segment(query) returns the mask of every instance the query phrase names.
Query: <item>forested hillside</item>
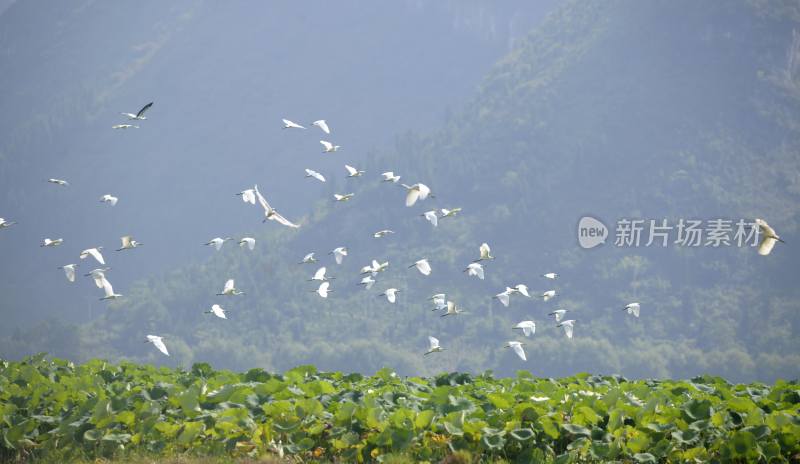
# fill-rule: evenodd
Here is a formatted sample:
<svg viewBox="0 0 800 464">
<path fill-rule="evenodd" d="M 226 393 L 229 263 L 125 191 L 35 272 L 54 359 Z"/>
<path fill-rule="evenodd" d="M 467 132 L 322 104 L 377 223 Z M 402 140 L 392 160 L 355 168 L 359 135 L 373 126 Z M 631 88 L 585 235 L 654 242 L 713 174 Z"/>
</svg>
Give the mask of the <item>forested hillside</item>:
<svg viewBox="0 0 800 464">
<path fill-rule="evenodd" d="M 797 378 L 800 368 L 800 290 L 797 286 L 800 165 L 800 10 L 795 3 L 778 1 L 619 2 L 570 1 L 551 14 L 491 70 L 472 99 L 431 133 L 399 133 L 395 146 L 372 153 L 361 164 L 368 174 L 358 179 L 344 179 L 345 151 L 329 154 L 338 160 L 330 180 L 308 209 L 291 212 L 304 223 L 300 230 L 285 230 L 272 223 L 260 225 L 260 213 L 228 192 L 230 208 L 251 226 L 234 234 L 254 233 L 258 243 L 253 253 L 228 245 L 199 264 L 188 264 L 121 290 L 126 297 L 94 312 L 90 322 L 75 325 L 53 322 L 2 339 L 0 352 L 18 356 L 41 350 L 78 360 L 100 357 L 187 366 L 198 360 L 239 371 L 257 366 L 276 371 L 311 362 L 321 370 L 373 372 L 388 365 L 404 376 L 455 370 L 507 374 L 523 368 L 538 376 L 564 376 L 584 371 L 640 377 L 687 377 L 706 372 L 739 381 Z M 767 219 L 787 241 L 765 258 L 749 247 L 616 247 L 612 239 L 598 249 L 582 250 L 576 240 L 576 223 L 586 214 L 612 224 L 620 218 L 664 219 Z M 319 299 L 308 280 L 316 267 L 296 264 L 313 250 L 336 278 L 330 299 Z M 397 171 L 407 183 L 425 182 L 436 195 L 408 209 L 403 204 L 405 189 L 380 181 L 380 171 Z M 559 295 L 550 302 L 515 297 L 506 309 L 491 296 L 516 283 L 525 283 L 536 293 L 555 287 Z M 527 341 L 527 364 L 502 346 L 514 336 L 511 326 L 526 318 L 537 322 L 537 333 Z M 469 278 L 462 272 L 485 240 L 497 258 L 486 265 L 486 281 Z M 442 291 L 468 312 L 462 316 L 441 318 L 430 310 L 429 295 Z M 359 270 L 374 258 L 392 263 L 369 292 L 358 287 Z M 574 339 L 568 341 L 546 313 L 563 306 L 577 320 Z M 436 229 L 418 215 L 432 207 L 464 208 L 458 217 L 442 219 Z M 164 359 L 141 341 L 146 333 L 164 334 L 174 356 Z M 288 197 L 281 182 L 265 182 L 258 169 L 247 173 L 263 191 Z M 216 296 L 226 278 L 234 278 L 246 295 L 228 299 Z M 408 267 L 421 257 L 429 257 L 434 272 L 428 279 Z M 423 358 L 429 334 L 439 338 L 448 351 Z M 216 302 L 231 310 L 227 322 L 202 313 Z M 338 267 L 326 253 L 339 245 L 349 247 L 350 255 Z M 390 286 L 404 290 L 395 306 L 377 295 Z M 642 302 L 641 318 L 632 318 L 619 309 L 630 301 Z M 332 194 L 355 191 L 349 203 L 333 203 Z M 370 234 L 386 227 L 397 234 L 377 240 Z M 561 274 L 555 284 L 539 277 L 550 270 Z M 273 107 L 266 120 L 278 122 L 283 113 Z"/>
</svg>

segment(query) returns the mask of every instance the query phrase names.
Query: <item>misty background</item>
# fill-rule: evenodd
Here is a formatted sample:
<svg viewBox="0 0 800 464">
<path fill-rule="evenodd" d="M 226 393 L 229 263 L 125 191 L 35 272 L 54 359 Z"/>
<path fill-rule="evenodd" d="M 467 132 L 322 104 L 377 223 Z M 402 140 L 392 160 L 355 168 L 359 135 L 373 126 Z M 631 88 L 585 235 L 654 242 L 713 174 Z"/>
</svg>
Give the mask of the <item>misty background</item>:
<svg viewBox="0 0 800 464">
<path fill-rule="evenodd" d="M 585 371 L 641 377 L 686 377 L 707 372 L 737 381 L 797 378 L 800 368 L 800 290 L 797 286 L 800 179 L 800 7 L 789 1 L 638 2 L 624 0 L 601 3 L 567 0 L 538 2 L 309 2 L 304 4 L 183 2 L 141 4 L 0 2 L 0 216 L 20 223 L 0 232 L 0 357 L 15 359 L 41 351 L 78 361 L 98 357 L 185 366 L 204 360 L 218 368 L 282 370 L 308 362 L 323 370 L 373 372 L 384 365 L 410 375 L 459 370 L 507 375 L 522 368 L 545 377 Z M 612 224 L 618 218 L 766 219 L 786 241 L 765 258 L 750 248 L 613 247 L 582 250 L 576 242 L 576 224 L 587 213 Z M 80 261 L 80 275 L 98 266 L 77 256 L 82 249 L 103 245 L 114 289 L 125 297 L 110 303 L 97 301 L 103 293 L 82 275 L 70 284 L 57 266 Z M 284 216 L 304 223 L 297 231 L 261 223 L 262 213 L 233 195 L 255 183 Z M 379 173 L 390 170 L 431 187 L 436 197 L 405 208 L 403 187 L 381 183 Z M 336 278 L 330 299 L 320 300 L 307 280 L 318 267 L 295 264 L 311 250 Z M 502 345 L 516 337 L 510 326 L 527 318 L 538 324 L 524 364 Z M 556 288 L 560 296 L 548 302 L 514 296 L 508 309 L 490 297 L 519 282 L 537 292 Z M 461 273 L 486 240 L 497 259 L 487 264 L 485 282 Z M 470 314 L 439 319 L 426 298 L 441 290 Z M 359 270 L 374 258 L 392 263 L 369 292 L 357 286 Z M 564 307 L 577 320 L 574 340 L 567 340 L 546 313 Z M 219 253 L 201 245 L 215 236 L 257 238 L 253 253 L 228 242 Z M 111 130 L 148 101 L 155 101 L 140 129 Z M 459 217 L 443 219 L 435 230 L 419 214 L 432 208 L 464 208 Z M 281 117 L 305 124 L 326 118 L 333 132 L 282 130 Z M 172 355 L 169 359 L 141 342 L 148 333 L 163 335 Z M 247 294 L 234 299 L 214 296 L 229 277 Z M 448 351 L 423 358 L 428 334 L 439 338 Z M 146 246 L 116 254 L 120 236 L 130 234 Z M 434 273 L 426 278 L 406 267 L 428 256 Z M 376 296 L 390 286 L 404 290 L 395 306 Z M 202 313 L 216 302 L 230 311 L 227 322 Z M 619 308 L 631 301 L 642 302 L 641 319 L 626 316 Z M 340 267 L 326 253 L 339 245 L 351 251 Z M 345 162 L 367 171 L 363 178 L 345 179 Z M 342 145 L 341 152 L 322 155 L 320 138 Z M 322 172 L 328 183 L 303 178 L 304 167 Z M 60 248 L 39 248 L 43 238 L 65 238 Z M 356 193 L 349 203 L 333 203 L 332 193 Z M 113 208 L 98 201 L 106 192 L 121 198 Z M 377 241 L 371 233 L 388 227 L 398 233 Z M 68 179 L 69 188 L 46 183 L 50 177 Z M 539 276 L 552 270 L 562 276 L 554 283 Z"/>
</svg>

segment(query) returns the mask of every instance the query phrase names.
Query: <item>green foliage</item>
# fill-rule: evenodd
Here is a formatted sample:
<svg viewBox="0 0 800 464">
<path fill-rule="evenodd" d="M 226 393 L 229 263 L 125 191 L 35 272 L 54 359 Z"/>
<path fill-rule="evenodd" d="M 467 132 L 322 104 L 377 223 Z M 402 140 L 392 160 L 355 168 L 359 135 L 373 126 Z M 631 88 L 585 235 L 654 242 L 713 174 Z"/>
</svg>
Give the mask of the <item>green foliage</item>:
<svg viewBox="0 0 800 464">
<path fill-rule="evenodd" d="M 484 461 L 591 461 L 680 462 L 695 459 L 754 460 L 791 460 L 800 450 L 800 384 L 780 381 L 771 386 L 760 384 L 732 385 L 717 377 L 691 381 L 650 380 L 628 381 L 622 378 L 579 375 L 561 379 L 542 379 L 527 375 L 498 379 L 487 375 L 472 377 L 453 373 L 432 378 L 401 378 L 386 368 L 371 377 L 319 372 L 312 366 L 299 366 L 281 375 L 252 370 L 239 374 L 200 364 L 186 372 L 124 362 L 116 366 L 97 359 L 80 365 L 39 355 L 19 362 L 0 361 L 0 457 L 31 456 L 45 460 L 66 458 L 113 458 L 133 454 L 171 455 L 185 453 L 233 458 L 274 455 L 280 452 L 306 460 L 338 460 L 347 462 L 470 461 L 472 456 L 481 456 Z"/>
</svg>

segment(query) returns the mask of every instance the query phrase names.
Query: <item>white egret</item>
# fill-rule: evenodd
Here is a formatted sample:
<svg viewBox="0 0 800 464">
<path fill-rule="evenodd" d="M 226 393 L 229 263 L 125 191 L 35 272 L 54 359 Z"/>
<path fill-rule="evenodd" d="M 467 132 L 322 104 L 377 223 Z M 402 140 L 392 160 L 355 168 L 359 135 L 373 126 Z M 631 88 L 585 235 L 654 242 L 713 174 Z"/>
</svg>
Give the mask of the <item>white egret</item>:
<svg viewBox="0 0 800 464">
<path fill-rule="evenodd" d="M 430 336 L 428 336 L 429 344 L 429 348 L 425 355 L 431 354 L 431 353 L 444 351 L 444 348 L 441 347 L 438 339 L 434 337 Z"/>
<path fill-rule="evenodd" d="M 147 119 L 144 115 L 147 110 L 152 107 L 154 102 L 150 102 L 141 108 L 136 114 L 123 112 L 122 115 L 127 116 L 129 120 L 145 120 Z"/>
<path fill-rule="evenodd" d="M 326 182 L 326 180 L 324 176 L 318 172 L 307 168 L 305 170 L 306 174 L 305 177 L 308 178 L 313 178 L 318 180 L 321 182 Z"/>
<path fill-rule="evenodd" d="M 137 129 L 141 127 L 137 126 L 139 125 L 123 124 L 112 125 L 112 129 L 129 129 L 133 128 Z"/>
<path fill-rule="evenodd" d="M 359 284 L 359 285 L 363 285 L 366 290 L 370 289 L 376 282 L 376 281 L 371 275 L 362 278 L 360 283 Z"/>
<path fill-rule="evenodd" d="M 433 311 L 439 310 L 447 308 L 446 294 L 444 293 L 434 294 L 430 299 L 434 302 L 434 307 Z"/>
<path fill-rule="evenodd" d="M 425 200 L 431 193 L 430 188 L 424 184 L 418 183 L 411 186 L 404 184 L 402 184 L 407 190 L 405 205 L 409 207 L 413 206 L 418 200 Z"/>
<path fill-rule="evenodd" d="M 535 332 L 535 322 L 528 320 L 522 321 L 515 325 L 512 329 L 521 329 L 524 335 L 528 337 L 532 336 Z"/>
<path fill-rule="evenodd" d="M 517 292 L 525 296 L 530 298 L 529 290 L 526 284 L 517 284 L 514 288 Z"/>
<path fill-rule="evenodd" d="M 524 361 L 527 361 L 526 355 L 522 347 L 524 343 L 517 341 L 509 341 L 505 347 L 510 348 L 515 352 L 518 357 Z"/>
<path fill-rule="evenodd" d="M 100 202 L 107 203 L 111 205 L 111 206 L 115 206 L 116 205 L 118 201 L 118 197 L 113 196 L 109 194 L 105 194 L 100 198 Z"/>
<path fill-rule="evenodd" d="M 335 260 L 337 264 L 342 264 L 343 259 L 347 256 L 348 252 L 347 248 L 345 247 L 338 247 L 328 253 L 334 255 Z"/>
<path fill-rule="evenodd" d="M 213 304 L 215 305 L 212 305 L 211 309 L 207 311 L 204 312 L 207 314 L 213 314 L 219 318 L 223 319 L 227 319 L 226 314 L 226 310 L 221 307 L 221 306 L 217 304 Z"/>
<path fill-rule="evenodd" d="M 480 258 L 474 261 L 478 262 L 486 260 L 490 260 L 494 259 L 494 256 L 491 256 L 491 251 L 490 246 L 486 243 L 482 243 L 479 248 Z"/>
<path fill-rule="evenodd" d="M 553 316 L 554 316 L 556 321 L 557 322 L 561 321 L 565 314 L 568 310 L 564 309 L 557 309 L 550 313 L 547 314 Z"/>
<path fill-rule="evenodd" d="M 417 261 L 408 268 L 416 267 L 418 271 L 422 274 L 426 276 L 430 276 L 432 269 L 426 257 Z"/>
<path fill-rule="evenodd" d="M 638 318 L 640 314 L 640 303 L 636 302 L 634 302 L 626 305 L 621 309 L 626 310 L 628 314 L 632 314 L 634 316 Z"/>
<path fill-rule="evenodd" d="M 544 303 L 555 297 L 557 294 L 555 290 L 549 290 L 544 292 L 539 296 L 543 299 Z"/>
<path fill-rule="evenodd" d="M 348 201 L 354 197 L 354 193 L 349 193 L 347 194 L 334 194 L 334 197 L 335 201 L 340 202 L 344 202 Z"/>
<path fill-rule="evenodd" d="M 317 261 L 314 257 L 314 252 L 306 254 L 300 263 L 297 264 L 304 264 L 313 263 Z"/>
<path fill-rule="evenodd" d="M 265 218 L 262 222 L 266 222 L 268 220 L 272 220 L 277 222 L 285 226 L 293 228 L 299 228 L 300 226 L 288 220 L 280 214 L 274 209 L 260 193 L 257 185 L 255 185 L 254 188 L 255 193 L 258 200 L 264 210 L 264 214 Z"/>
<path fill-rule="evenodd" d="M 516 291 L 512 288 L 506 287 L 506 290 L 500 293 L 496 294 L 493 298 L 497 299 L 504 305 L 502 306 L 508 307 L 510 304 L 510 295 Z"/>
<path fill-rule="evenodd" d="M 542 277 L 550 279 L 557 279 L 559 276 L 559 274 L 553 272 L 549 272 L 549 273 L 542 274 Z"/>
<path fill-rule="evenodd" d="M 66 277 L 69 282 L 74 282 L 75 280 L 75 268 L 79 265 L 75 264 L 70 264 L 59 267 L 59 268 L 64 270 Z"/>
<path fill-rule="evenodd" d="M 470 263 L 464 271 L 468 273 L 468 276 L 477 276 L 479 279 L 484 280 L 484 271 L 483 267 L 480 263 L 474 262 L 475 263 Z"/>
<path fill-rule="evenodd" d="M 383 263 L 378 263 L 377 260 L 372 260 L 371 265 L 365 266 L 361 269 L 361 274 L 365 274 L 369 273 L 375 276 L 379 272 L 381 272 L 388 268 L 389 262 L 387 261 Z"/>
<path fill-rule="evenodd" d="M 328 141 L 322 140 L 320 140 L 320 144 L 323 145 L 324 149 L 323 148 L 323 153 L 336 152 L 341 148 L 339 145 L 335 145 L 332 143 Z"/>
<path fill-rule="evenodd" d="M 129 234 L 125 236 L 121 237 L 121 247 L 115 251 L 120 251 L 128 249 L 132 249 L 144 245 L 134 240 Z"/>
<path fill-rule="evenodd" d="M 429 210 L 419 216 L 421 216 L 431 223 L 434 227 L 438 227 L 438 219 L 439 219 L 437 215 L 436 210 Z"/>
<path fill-rule="evenodd" d="M 163 341 L 163 337 L 159 336 L 151 335 L 146 335 L 147 342 L 151 343 L 161 352 L 167 356 L 169 355 L 167 348 Z"/>
<path fill-rule="evenodd" d="M 305 127 L 296 123 L 293 122 L 287 119 L 282 119 L 284 126 L 283 128 L 286 129 L 294 128 L 299 129 L 305 129 Z"/>
<path fill-rule="evenodd" d="M 92 277 L 96 286 L 99 288 L 103 288 L 103 280 L 105 280 L 105 273 L 112 269 L 108 267 L 101 268 L 95 269 L 84 275 L 88 277 Z"/>
<path fill-rule="evenodd" d="M 755 224 L 759 227 L 762 238 L 759 244 L 758 251 L 759 254 L 765 256 L 770 254 L 776 242 L 781 241 L 779 242 L 785 243 L 776 233 L 774 229 L 767 224 L 767 222 L 761 219 L 755 219 Z"/>
<path fill-rule="evenodd" d="M 391 234 L 394 234 L 395 232 L 391 230 L 386 229 L 375 232 L 373 235 L 374 238 L 381 238 Z"/>
<path fill-rule="evenodd" d="M 440 211 L 441 214 L 441 218 L 453 217 L 457 215 L 462 209 L 463 208 L 457 208 L 449 209 L 441 208 Z"/>
<path fill-rule="evenodd" d="M 0 229 L 8 228 L 9 227 L 17 223 L 13 221 L 8 221 L 3 218 L 0 218 Z"/>
<path fill-rule="evenodd" d="M 225 239 L 219 237 L 215 237 L 203 245 L 209 246 L 213 246 L 216 250 L 216 251 L 220 251 L 221 248 L 226 241 L 230 241 L 234 239 L 230 237 L 223 238 Z"/>
<path fill-rule="evenodd" d="M 89 256 L 91 256 L 97 261 L 101 264 L 105 265 L 106 264 L 102 255 L 100 251 L 103 247 L 101 245 L 97 247 L 83 250 L 80 254 L 80 259 L 85 259 Z"/>
<path fill-rule="evenodd" d="M 58 246 L 62 244 L 64 240 L 61 238 L 57 239 L 53 239 L 45 238 L 42 245 L 39 246 L 42 247 L 53 247 Z"/>
<path fill-rule="evenodd" d="M 255 193 L 254 189 L 246 189 L 236 194 L 237 196 L 241 196 L 243 202 L 248 203 L 255 205 L 256 199 Z"/>
<path fill-rule="evenodd" d="M 321 119 L 321 120 L 314 121 L 312 124 L 313 125 L 320 128 L 321 130 L 327 134 L 330 134 L 330 130 L 326 122 L 326 121 Z"/>
<path fill-rule="evenodd" d="M 456 315 L 463 314 L 466 312 L 459 310 L 459 309 L 456 304 L 452 301 L 447 301 L 445 306 L 446 310 L 447 311 L 443 314 L 439 317 L 444 317 L 450 315 Z"/>
<path fill-rule="evenodd" d="M 395 175 L 392 171 L 388 171 L 381 174 L 383 178 L 382 182 L 389 182 L 396 183 L 400 180 L 401 176 L 399 175 Z"/>
<path fill-rule="evenodd" d="M 106 300 L 115 299 L 123 296 L 123 295 L 115 293 L 111 284 L 104 276 L 101 280 L 101 284 L 105 294 L 104 298 L 103 296 L 100 300 Z"/>
<path fill-rule="evenodd" d="M 243 295 L 244 293 L 235 288 L 235 284 L 234 279 L 228 279 L 225 284 L 222 292 L 216 294 L 219 296 L 234 296 Z"/>
<path fill-rule="evenodd" d="M 397 294 L 401 291 L 395 288 L 389 288 L 383 293 L 379 294 L 379 296 L 385 296 L 389 303 L 395 303 L 397 298 Z"/>
<path fill-rule="evenodd" d="M 315 292 L 322 298 L 327 298 L 329 293 L 334 291 L 328 287 L 330 287 L 330 283 L 329 281 L 325 281 L 320 284 L 318 288 Z"/>
<path fill-rule="evenodd" d="M 362 176 L 365 172 L 366 171 L 360 170 L 359 170 L 351 166 L 346 164 L 345 167 L 346 171 L 348 172 L 348 176 L 346 177 L 358 177 Z"/>
<path fill-rule="evenodd" d="M 47 180 L 49 181 L 47 182 L 52 183 L 61 186 L 69 186 L 69 184 L 66 180 L 51 178 Z"/>
<path fill-rule="evenodd" d="M 563 327 L 564 329 L 565 334 L 568 339 L 572 339 L 573 337 L 573 333 L 574 323 L 578 320 L 566 320 L 556 325 L 558 326 L 555 327 Z"/>
<path fill-rule="evenodd" d="M 328 276 L 326 276 L 326 268 L 327 267 L 323 266 L 316 271 L 312 278 L 307 281 L 325 281 L 329 280 L 334 279 L 334 277 Z"/>
<path fill-rule="evenodd" d="M 250 237 L 243 237 L 238 242 L 240 247 L 242 248 L 247 247 L 250 251 L 254 250 L 255 244 L 256 242 L 254 238 Z"/>
</svg>

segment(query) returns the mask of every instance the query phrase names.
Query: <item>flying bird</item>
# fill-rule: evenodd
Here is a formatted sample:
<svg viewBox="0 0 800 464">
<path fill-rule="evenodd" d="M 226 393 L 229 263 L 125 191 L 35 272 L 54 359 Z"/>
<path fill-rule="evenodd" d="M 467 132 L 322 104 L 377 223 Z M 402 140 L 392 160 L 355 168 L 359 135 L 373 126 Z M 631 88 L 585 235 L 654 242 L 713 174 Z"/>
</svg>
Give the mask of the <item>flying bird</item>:
<svg viewBox="0 0 800 464">
<path fill-rule="evenodd" d="M 441 347 L 438 339 L 434 337 L 430 336 L 428 336 L 429 344 L 429 348 L 425 355 L 431 354 L 431 353 L 444 351 L 444 348 Z"/>
<path fill-rule="evenodd" d="M 105 194 L 100 198 L 100 202 L 107 203 L 111 205 L 111 206 L 115 206 L 116 205 L 118 201 L 118 197 L 113 196 L 109 194 Z"/>
<path fill-rule="evenodd" d="M 123 295 L 115 293 L 111 284 L 104 276 L 101 280 L 101 284 L 105 294 L 104 298 L 103 296 L 100 300 L 106 300 L 115 299 L 123 296 Z"/>
<path fill-rule="evenodd" d="M 313 263 L 317 261 L 314 257 L 314 252 L 306 254 L 300 263 L 297 264 L 304 264 Z"/>
<path fill-rule="evenodd" d="M 45 238 L 42 245 L 39 246 L 42 247 L 53 247 L 58 246 L 62 244 L 64 240 L 61 238 L 57 239 L 53 239 Z"/>
<path fill-rule="evenodd" d="M 334 197 L 335 201 L 340 202 L 344 202 L 348 201 L 354 197 L 354 193 L 343 194 L 334 194 Z"/>
<path fill-rule="evenodd" d="M 425 185 L 426 184 L 418 183 L 411 186 L 404 184 L 402 184 L 407 190 L 405 205 L 409 207 L 413 206 L 418 200 L 425 200 L 431 193 L 430 188 Z"/>
<path fill-rule="evenodd" d="M 137 129 L 141 127 L 137 126 L 139 125 L 123 124 L 112 125 L 112 129 L 129 129 L 133 128 Z"/>
<path fill-rule="evenodd" d="M 346 164 L 345 167 L 348 173 L 348 177 L 358 177 L 362 176 L 365 172 L 366 171 L 360 170 L 359 170 L 351 166 Z"/>
<path fill-rule="evenodd" d="M 335 260 L 338 265 L 342 264 L 342 262 L 345 256 L 347 256 L 348 252 L 347 248 L 345 247 L 338 247 L 328 253 L 334 255 Z"/>
<path fill-rule="evenodd" d="M 225 284 L 222 292 L 216 294 L 219 296 L 234 296 L 243 295 L 244 293 L 235 288 L 234 279 L 228 279 Z"/>
<path fill-rule="evenodd" d="M 334 291 L 328 287 L 330 287 L 330 283 L 329 281 L 325 281 L 320 284 L 318 288 L 315 292 L 322 298 L 327 298 L 329 293 Z"/>
<path fill-rule="evenodd" d="M 371 288 L 374 284 L 377 281 L 370 275 L 362 278 L 360 283 L 359 284 L 359 285 L 363 285 L 367 290 Z"/>
<path fill-rule="evenodd" d="M 437 227 L 438 225 L 438 217 L 436 211 L 437 210 L 430 210 L 420 215 L 430 222 L 433 226 L 433 227 Z"/>
<path fill-rule="evenodd" d="M 441 214 L 441 218 L 453 217 L 457 215 L 462 209 L 463 208 L 457 208 L 449 209 L 441 208 L 440 211 Z"/>
<path fill-rule="evenodd" d="M 626 305 L 621 309 L 626 310 L 628 314 L 632 314 L 634 316 L 638 318 L 640 314 L 640 305 L 638 302 L 634 302 Z"/>
<path fill-rule="evenodd" d="M 528 337 L 532 336 L 535 332 L 535 322 L 528 320 L 522 321 L 515 325 L 512 329 L 521 329 L 524 335 Z"/>
<path fill-rule="evenodd" d="M 105 279 L 105 273 L 112 269 L 108 267 L 101 268 L 95 269 L 84 275 L 88 277 L 92 277 L 96 286 L 102 289 L 103 287 L 103 282 Z"/>
<path fill-rule="evenodd" d="M 9 227 L 17 223 L 13 221 L 8 221 L 3 218 L 0 218 L 0 229 L 8 228 Z"/>
<path fill-rule="evenodd" d="M 308 178 L 313 178 L 318 180 L 321 182 L 326 182 L 326 180 L 324 176 L 318 172 L 307 168 L 305 170 L 306 174 L 305 177 Z"/>
<path fill-rule="evenodd" d="M 444 314 L 440 315 L 440 317 L 444 317 L 450 315 L 454 315 L 463 314 L 466 312 L 459 310 L 459 309 L 456 304 L 452 301 L 447 301 L 445 307 L 442 309 L 446 308 L 446 312 Z"/>
<path fill-rule="evenodd" d="M 549 273 L 542 274 L 542 277 L 550 279 L 557 279 L 559 276 L 559 274 L 553 272 L 549 272 Z"/>
<path fill-rule="evenodd" d="M 211 309 L 207 311 L 204 312 L 207 314 L 213 314 L 219 318 L 223 319 L 227 319 L 226 314 L 226 310 L 221 307 L 221 306 L 217 304 L 213 304 L 215 305 L 212 305 Z"/>
<path fill-rule="evenodd" d="M 106 265 L 104 259 L 100 251 L 104 247 L 101 246 L 97 247 L 83 250 L 80 254 L 80 259 L 85 259 L 89 256 L 91 256 L 102 265 Z"/>
<path fill-rule="evenodd" d="M 530 298 L 529 290 L 528 289 L 527 285 L 523 284 L 517 284 L 514 288 L 515 291 L 525 296 L 526 297 Z"/>
<path fill-rule="evenodd" d="M 446 294 L 444 293 L 434 294 L 430 299 L 434 302 L 434 309 L 431 311 L 435 311 L 447 308 Z"/>
<path fill-rule="evenodd" d="M 374 238 L 381 238 L 391 234 L 394 234 L 395 232 L 391 230 L 386 229 L 375 232 L 373 235 Z"/>
<path fill-rule="evenodd" d="M 320 268 L 319 268 L 312 277 L 309 281 L 326 281 L 334 278 L 330 276 L 326 276 L 326 267 L 324 266 Z"/>
<path fill-rule="evenodd" d="M 473 262 L 479 262 L 481 261 L 494 259 L 494 256 L 491 256 L 491 250 L 488 244 L 489 243 L 482 243 L 479 248 L 479 252 L 480 256 L 479 259 L 478 259 Z"/>
<path fill-rule="evenodd" d="M 238 242 L 241 248 L 247 247 L 250 251 L 254 250 L 255 244 L 256 242 L 254 238 L 248 237 L 243 237 Z"/>
<path fill-rule="evenodd" d="M 755 224 L 759 227 L 762 238 L 759 244 L 758 253 L 763 256 L 769 255 L 773 248 L 776 242 L 781 241 L 779 242 L 785 243 L 776 233 L 774 229 L 767 224 L 767 222 L 762 219 L 755 219 Z"/>
<path fill-rule="evenodd" d="M 500 293 L 496 294 L 493 298 L 497 299 L 507 308 L 510 304 L 510 295 L 516 292 L 515 290 L 509 287 L 506 287 L 506 290 Z"/>
<path fill-rule="evenodd" d="M 477 262 L 472 262 L 474 263 L 470 263 L 464 271 L 468 273 L 468 276 L 477 276 L 479 279 L 484 280 L 484 270 L 481 264 Z"/>
<path fill-rule="evenodd" d="M 120 251 L 128 249 L 132 249 L 144 245 L 134 240 L 129 234 L 125 236 L 121 237 L 121 247 L 115 251 Z"/>
<path fill-rule="evenodd" d="M 152 343 L 158 350 L 167 356 L 169 356 L 168 350 L 163 341 L 163 337 L 152 335 L 147 335 L 146 337 L 148 342 Z"/>
<path fill-rule="evenodd" d="M 526 355 L 522 347 L 524 343 L 517 341 L 509 341 L 505 347 L 510 348 L 515 352 L 518 357 L 524 361 L 527 361 Z"/>
<path fill-rule="evenodd" d="M 401 291 L 395 288 L 389 288 L 383 293 L 379 294 L 379 296 L 385 296 L 389 303 L 394 303 L 396 302 L 397 294 Z"/>
<path fill-rule="evenodd" d="M 396 183 L 400 180 L 401 176 L 397 175 L 395 175 L 392 171 L 388 171 L 381 174 L 383 178 L 382 182 L 389 182 Z"/>
<path fill-rule="evenodd" d="M 69 184 L 66 180 L 51 178 L 47 180 L 49 181 L 47 182 L 52 183 L 61 186 L 69 186 Z"/>
<path fill-rule="evenodd" d="M 223 238 L 225 239 L 219 237 L 215 237 L 208 242 L 203 245 L 209 246 L 213 246 L 216 250 L 216 251 L 220 251 L 221 248 L 226 241 L 230 241 L 234 239 L 230 237 Z"/>
<path fill-rule="evenodd" d="M 330 130 L 326 122 L 327 121 L 320 119 L 322 120 L 319 120 L 315 121 L 311 124 L 319 128 L 324 132 L 327 134 L 330 134 Z"/>
<path fill-rule="evenodd" d="M 540 296 L 543 300 L 545 303 L 556 296 L 556 291 L 554 290 L 550 290 L 543 292 Z"/>
<path fill-rule="evenodd" d="M 568 339 L 572 339 L 573 337 L 573 330 L 574 324 L 577 320 L 566 320 L 556 325 L 558 326 L 555 327 L 563 327 L 564 329 L 565 334 Z"/>
<path fill-rule="evenodd" d="M 322 140 L 320 140 L 320 144 L 324 147 L 323 153 L 336 152 L 341 148 L 339 145 L 335 145 L 328 141 Z"/>
<path fill-rule="evenodd" d="M 70 264 L 59 267 L 59 269 L 63 269 L 67 279 L 70 283 L 75 281 L 75 269 L 77 265 L 78 264 Z"/>
<path fill-rule="evenodd" d="M 255 193 L 258 200 L 264 210 L 265 219 L 261 222 L 266 222 L 266 220 L 272 220 L 277 222 L 285 226 L 293 228 L 299 228 L 300 226 L 286 219 L 273 208 L 260 193 L 256 184 L 254 188 Z"/>
<path fill-rule="evenodd" d="M 246 189 L 236 194 L 237 196 L 241 196 L 243 202 L 248 203 L 255 205 L 256 199 L 255 193 L 254 189 Z"/>
<path fill-rule="evenodd" d="M 150 102 L 140 109 L 136 114 L 123 112 L 122 115 L 127 116 L 129 120 L 145 120 L 147 119 L 144 115 L 147 110 L 152 107 L 154 102 Z"/>
<path fill-rule="evenodd" d="M 564 309 L 559 309 L 547 314 L 553 316 L 554 316 L 556 321 L 557 322 L 561 321 L 565 314 L 568 310 Z"/>
<path fill-rule="evenodd" d="M 286 129 L 294 128 L 299 129 L 305 129 L 305 127 L 296 123 L 293 122 L 287 119 L 282 119 L 284 126 L 283 128 Z"/>
<path fill-rule="evenodd" d="M 431 273 L 431 267 L 426 257 L 417 261 L 408 268 L 416 267 L 419 272 L 428 277 Z"/>
</svg>

